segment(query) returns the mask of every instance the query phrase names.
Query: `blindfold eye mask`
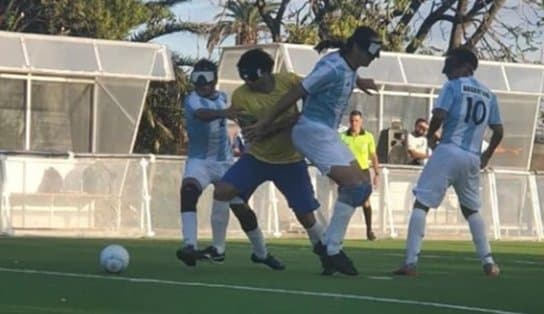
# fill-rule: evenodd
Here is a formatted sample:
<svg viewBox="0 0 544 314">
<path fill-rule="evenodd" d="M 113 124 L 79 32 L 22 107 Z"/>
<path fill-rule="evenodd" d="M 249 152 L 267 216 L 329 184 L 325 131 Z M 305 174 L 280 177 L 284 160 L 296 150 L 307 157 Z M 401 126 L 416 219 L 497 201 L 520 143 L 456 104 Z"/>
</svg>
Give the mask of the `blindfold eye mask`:
<svg viewBox="0 0 544 314">
<path fill-rule="evenodd" d="M 253 82 L 259 79 L 262 75 L 261 69 L 259 68 L 238 68 L 240 78 L 245 81 L 248 81 Z"/>
<path fill-rule="evenodd" d="M 370 55 L 375 58 L 379 57 L 382 46 L 382 42 L 378 40 L 372 40 L 370 42 L 367 50 Z"/>
<path fill-rule="evenodd" d="M 198 86 L 210 84 L 214 83 L 216 80 L 216 76 L 215 72 L 211 71 L 195 71 L 191 73 L 190 79 L 193 84 Z"/>
</svg>

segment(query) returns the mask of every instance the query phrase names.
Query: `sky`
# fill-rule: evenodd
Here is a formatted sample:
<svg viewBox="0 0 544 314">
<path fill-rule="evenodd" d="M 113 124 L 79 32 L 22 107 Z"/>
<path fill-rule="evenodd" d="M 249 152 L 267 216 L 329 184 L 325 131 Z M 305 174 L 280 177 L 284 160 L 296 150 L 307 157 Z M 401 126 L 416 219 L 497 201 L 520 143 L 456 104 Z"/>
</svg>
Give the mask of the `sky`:
<svg viewBox="0 0 544 314">
<path fill-rule="evenodd" d="M 214 17 L 221 12 L 221 8 L 218 4 L 222 0 L 194 0 L 176 5 L 172 9 L 175 15 L 182 20 L 196 22 L 210 22 L 214 21 Z M 171 50 L 180 54 L 191 56 L 196 58 L 209 57 L 206 47 L 206 39 L 198 36 L 186 33 L 177 33 L 161 37 L 153 41 L 167 45 Z M 441 47 L 445 45 L 440 29 L 435 27 L 431 37 L 431 45 Z M 541 51 L 535 52 L 527 55 L 534 60 L 539 60 L 544 64 L 544 47 Z M 298 7 L 307 0 L 293 0 L 289 7 L 287 13 L 294 8 Z M 223 45 L 228 46 L 235 44 L 232 37 L 224 41 Z M 520 3 L 520 0 L 508 0 L 507 5 L 515 5 Z M 216 60 L 219 58 L 217 51 L 211 57 Z M 512 19 L 512 16 L 501 16 L 502 19 Z"/>
<path fill-rule="evenodd" d="M 221 8 L 218 4 L 221 0 L 194 0 L 176 5 L 172 9 L 175 15 L 182 20 L 194 22 L 212 22 L 217 14 L 221 13 Z M 209 56 L 206 47 L 206 38 L 200 38 L 195 35 L 184 33 L 176 33 L 178 34 L 166 35 L 153 41 L 167 45 L 170 49 L 183 55 L 189 55 L 197 58 Z M 307 0 L 291 0 L 290 8 L 298 7 Z M 234 39 L 231 38 L 224 41 L 223 45 L 227 46 L 234 45 Z M 218 59 L 217 52 L 211 58 Z"/>
</svg>

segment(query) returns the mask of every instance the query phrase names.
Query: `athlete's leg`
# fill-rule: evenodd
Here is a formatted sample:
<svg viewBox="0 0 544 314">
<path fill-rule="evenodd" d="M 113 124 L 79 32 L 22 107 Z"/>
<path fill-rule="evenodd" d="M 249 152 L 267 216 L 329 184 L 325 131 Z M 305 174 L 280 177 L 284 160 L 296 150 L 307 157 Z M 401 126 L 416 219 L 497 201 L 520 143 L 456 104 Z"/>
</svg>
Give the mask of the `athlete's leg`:
<svg viewBox="0 0 544 314">
<path fill-rule="evenodd" d="M 262 231 L 258 225 L 255 213 L 247 204 L 247 202 L 257 187 L 266 180 L 263 174 L 261 162 L 256 159 L 249 154 L 245 154 L 230 168 L 220 182 L 216 183 L 216 188 L 214 192 L 214 201 L 230 202 L 234 198 L 238 196 L 244 201 L 244 204 L 232 204 L 231 208 L 251 243 L 253 248 L 252 261 L 259 263 L 263 263 L 274 269 L 280 270 L 286 268 L 270 254 L 269 254 Z"/>
<path fill-rule="evenodd" d="M 406 255 L 402 267 L 392 273 L 399 275 L 415 275 L 415 269 L 421 249 L 426 227 L 426 216 L 429 209 L 438 207 L 442 201 L 447 189 L 451 183 L 451 179 L 450 172 L 455 172 L 455 165 L 447 162 L 449 154 L 443 147 L 439 147 L 431 157 L 422 172 L 414 189 L 414 194 L 416 198 L 410 218 L 408 228 L 408 233 L 406 243 Z"/>
<path fill-rule="evenodd" d="M 484 273 L 489 276 L 498 276 L 500 271 L 493 258 L 491 248 L 487 236 L 487 229 L 483 218 L 479 211 L 481 207 L 480 188 L 480 172 L 479 166 L 480 160 L 475 156 L 468 156 L 464 159 L 465 165 L 461 170 L 462 171 L 453 185 L 460 202 L 461 211 L 468 223 L 475 249 L 484 269 Z"/>
</svg>

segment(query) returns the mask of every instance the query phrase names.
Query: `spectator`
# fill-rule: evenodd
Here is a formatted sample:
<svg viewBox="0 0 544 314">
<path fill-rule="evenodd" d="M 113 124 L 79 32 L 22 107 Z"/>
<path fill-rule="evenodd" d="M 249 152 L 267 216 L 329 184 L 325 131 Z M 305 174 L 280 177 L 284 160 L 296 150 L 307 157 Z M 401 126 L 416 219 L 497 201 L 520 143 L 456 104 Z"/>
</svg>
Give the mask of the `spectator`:
<svg viewBox="0 0 544 314">
<path fill-rule="evenodd" d="M 424 165 L 429 157 L 428 150 L 428 145 L 426 136 L 429 125 L 426 119 L 420 118 L 416 120 L 414 127 L 414 131 L 408 135 L 407 140 L 407 148 L 408 154 L 410 158 L 409 164 L 414 165 Z"/>
<path fill-rule="evenodd" d="M 371 184 L 370 165 L 372 165 L 374 169 L 374 173 L 373 186 L 376 187 L 377 185 L 379 173 L 379 162 L 376 153 L 376 147 L 373 135 L 363 128 L 362 113 L 359 111 L 355 110 L 350 113 L 349 124 L 349 129 L 346 131 L 341 133 L 341 139 L 349 148 L 355 157 L 363 173 L 364 178 L 366 183 Z M 369 198 L 367 198 L 362 204 L 365 220 L 368 240 L 372 241 L 376 238 L 372 230 L 372 210 Z"/>
</svg>

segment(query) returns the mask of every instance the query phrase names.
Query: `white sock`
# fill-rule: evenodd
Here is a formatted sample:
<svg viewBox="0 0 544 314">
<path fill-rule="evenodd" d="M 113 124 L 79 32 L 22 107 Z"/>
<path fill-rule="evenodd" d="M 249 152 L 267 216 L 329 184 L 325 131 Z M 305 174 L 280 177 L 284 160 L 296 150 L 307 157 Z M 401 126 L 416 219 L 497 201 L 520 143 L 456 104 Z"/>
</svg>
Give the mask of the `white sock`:
<svg viewBox="0 0 544 314">
<path fill-rule="evenodd" d="M 197 250 L 197 219 L 196 212 L 181 212 L 181 220 L 183 240 L 185 246 L 192 245 Z"/>
<path fill-rule="evenodd" d="M 267 257 L 268 253 L 264 239 L 263 233 L 259 227 L 258 227 L 253 230 L 246 232 L 246 234 L 252 245 L 253 252 L 259 259 L 263 259 Z"/>
<path fill-rule="evenodd" d="M 418 256 L 421 250 L 422 241 L 424 236 L 426 223 L 426 216 L 427 212 L 425 210 L 418 208 L 414 208 L 411 215 L 409 223 L 407 240 L 406 243 L 406 264 L 416 264 L 418 260 Z"/>
<path fill-rule="evenodd" d="M 228 223 L 229 221 L 229 206 L 230 206 L 229 202 L 213 200 L 211 215 L 212 237 L 213 245 L 217 250 L 219 254 L 223 254 L 225 250 L 225 241 Z"/>
<path fill-rule="evenodd" d="M 491 255 L 491 249 L 487 237 L 485 223 L 480 213 L 476 212 L 468 217 L 468 221 L 474 245 L 475 245 L 476 251 L 482 263 L 482 264 L 491 263 L 495 263 Z"/>
<path fill-rule="evenodd" d="M 311 227 L 306 229 L 309 239 L 313 247 L 314 246 L 319 242 L 322 241 L 322 240 L 324 229 L 320 222 L 316 220 L 316 222 Z"/>
<path fill-rule="evenodd" d="M 345 203 L 341 202 L 337 200 L 334 206 L 333 213 L 331 217 L 330 222 L 326 230 L 327 248 L 327 255 L 335 255 L 339 253 L 342 248 L 342 243 L 344 239 L 347 228 L 351 218 L 354 212 L 355 208 Z"/>
</svg>

